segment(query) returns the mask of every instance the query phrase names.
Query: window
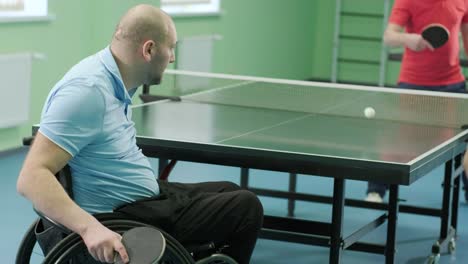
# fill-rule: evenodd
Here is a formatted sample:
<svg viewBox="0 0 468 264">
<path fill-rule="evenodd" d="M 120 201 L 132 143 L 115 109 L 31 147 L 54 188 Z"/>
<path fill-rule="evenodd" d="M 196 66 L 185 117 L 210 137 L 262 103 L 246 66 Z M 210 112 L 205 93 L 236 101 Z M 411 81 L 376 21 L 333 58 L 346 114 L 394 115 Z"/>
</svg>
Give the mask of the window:
<svg viewBox="0 0 468 264">
<path fill-rule="evenodd" d="M 24 8 L 24 1 L 20 0 L 0 0 L 0 10 L 5 11 L 14 11 L 23 10 Z"/>
<path fill-rule="evenodd" d="M 161 0 L 161 8 L 165 11 L 172 16 L 193 16 L 216 15 L 220 15 L 220 0 Z"/>
<path fill-rule="evenodd" d="M 48 9 L 47 0 L 0 0 L 0 22 L 30 21 L 39 20 L 47 20 L 51 18 L 48 15 Z"/>
</svg>

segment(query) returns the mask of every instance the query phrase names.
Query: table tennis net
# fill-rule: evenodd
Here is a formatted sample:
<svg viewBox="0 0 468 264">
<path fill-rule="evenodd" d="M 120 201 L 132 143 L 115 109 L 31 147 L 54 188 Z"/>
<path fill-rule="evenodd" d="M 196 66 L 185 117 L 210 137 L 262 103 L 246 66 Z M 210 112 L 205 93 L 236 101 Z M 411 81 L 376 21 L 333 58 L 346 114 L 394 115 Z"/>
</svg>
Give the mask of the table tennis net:
<svg viewBox="0 0 468 264">
<path fill-rule="evenodd" d="M 323 83 L 274 79 L 227 75 L 195 73 L 186 73 L 173 70 L 167 72 L 161 85 L 152 87 L 151 92 L 159 95 L 180 97 L 181 99 L 195 102 L 286 111 L 343 116 L 353 118 L 366 118 L 363 111 L 367 107 L 374 107 L 376 114 L 374 119 L 381 120 L 390 120 L 439 126 L 459 128 L 468 123 L 468 95 L 462 94 L 420 91 L 390 88 Z"/>
</svg>

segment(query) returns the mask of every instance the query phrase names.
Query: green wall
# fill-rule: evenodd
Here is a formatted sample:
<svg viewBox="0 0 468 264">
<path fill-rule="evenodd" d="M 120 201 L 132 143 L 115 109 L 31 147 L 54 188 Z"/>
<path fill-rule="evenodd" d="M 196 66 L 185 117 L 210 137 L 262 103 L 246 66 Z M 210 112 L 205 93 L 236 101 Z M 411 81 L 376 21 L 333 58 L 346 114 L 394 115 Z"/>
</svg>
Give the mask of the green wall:
<svg viewBox="0 0 468 264">
<path fill-rule="evenodd" d="M 178 17 L 174 19 L 177 29 L 179 39 L 192 36 L 216 34 L 223 38 L 215 42 L 213 66 L 213 72 L 247 75 L 295 79 L 308 79 L 331 80 L 333 41 L 335 14 L 335 0 L 295 0 L 291 1 L 269 0 L 221 0 L 222 12 L 220 16 L 196 17 Z M 120 17 L 129 7 L 142 2 L 134 0 L 119 1 L 111 0 L 87 0 L 73 1 L 49 0 L 49 12 L 56 15 L 56 19 L 48 22 L 0 23 L 0 53 L 32 51 L 45 54 L 48 58 L 43 61 L 34 61 L 32 74 L 31 109 L 30 122 L 22 126 L 0 130 L 0 151 L 20 146 L 21 138 L 29 135 L 31 125 L 38 122 L 43 103 L 50 89 L 72 65 L 84 57 L 99 50 L 108 44 L 116 24 Z M 356 63 L 356 58 L 370 61 L 375 60 L 380 51 L 379 39 L 372 41 L 366 40 L 362 41 L 344 38 L 340 42 L 339 49 L 340 57 L 338 73 L 338 81 L 354 81 L 371 82 L 378 78 L 378 65 Z M 341 25 L 346 34 L 352 32 L 380 38 L 382 33 L 381 20 L 372 16 L 363 19 L 346 15 L 342 19 Z M 358 13 L 365 9 L 371 13 L 380 12 L 384 0 L 342 0 L 345 12 Z M 396 62 L 387 62 L 386 84 L 391 85 L 395 83 L 400 64 Z M 158 0 L 144 2 L 159 5 Z"/>
<path fill-rule="evenodd" d="M 248 75 L 298 79 L 306 79 L 310 77 L 312 72 L 313 51 L 314 41 L 312 19 L 315 8 L 315 1 L 305 0 L 298 0 L 285 2 L 276 0 L 238 0 L 234 1 L 222 1 L 225 14 L 212 20 L 211 29 L 214 33 L 219 33 L 224 38 L 216 43 L 214 58 L 214 70 L 218 72 Z M 192 24 L 190 20 L 177 19 L 176 22 L 180 29 L 179 35 L 184 36 L 196 31 L 196 24 Z"/>
<path fill-rule="evenodd" d="M 348 82 L 369 84 L 370 85 L 378 85 L 380 66 L 379 64 L 382 45 L 382 38 L 384 26 L 384 4 L 386 0 L 341 0 L 340 29 L 340 36 L 338 46 L 338 54 L 337 81 L 344 83 Z M 313 18 L 313 27 L 315 31 L 314 40 L 312 78 L 322 80 L 330 80 L 332 72 L 333 41 L 335 26 L 336 0 L 315 0 L 316 7 Z M 384 82 L 386 86 L 395 86 L 398 75 L 400 66 L 400 62 L 387 61 L 385 64 L 385 78 Z M 391 7 L 393 0 L 389 1 Z"/>
<path fill-rule="evenodd" d="M 53 20 L 42 22 L 32 22 L 0 23 L 0 53 L 9 53 L 30 51 L 44 54 L 47 58 L 43 60 L 37 60 L 33 61 L 31 88 L 30 122 L 22 126 L 5 129 L 0 129 L 0 151 L 20 146 L 22 137 L 30 135 L 31 125 L 38 122 L 43 103 L 50 89 L 73 64 L 107 44 L 101 39 L 110 40 L 114 26 L 109 29 L 108 24 L 115 24 L 121 15 L 127 8 L 141 1 L 121 1 L 120 5 L 115 5 L 115 1 L 107 0 L 94 1 L 90 0 L 71 1 L 49 0 L 49 12 L 57 17 Z M 7 100 L 15 100 L 15 98 L 7 98 Z"/>
<path fill-rule="evenodd" d="M 335 0 L 311 0 L 315 3 L 315 7 L 310 16 L 314 39 L 313 47 L 312 74 L 310 77 L 313 79 L 330 80 L 332 68 L 332 56 L 335 14 Z"/>
<path fill-rule="evenodd" d="M 63 74 L 67 68 L 77 61 L 80 57 L 89 52 L 89 43 L 91 39 L 90 29 L 93 21 L 80 18 L 90 10 L 90 1 L 67 1 L 51 0 L 49 4 L 50 13 L 58 15 L 56 20 L 45 22 L 0 23 L 0 53 L 23 52 L 28 51 L 42 53 L 47 57 L 45 61 L 35 60 L 33 64 L 31 87 L 31 98 L 30 117 L 31 123 L 37 122 L 40 114 L 41 108 L 48 91 L 53 85 Z M 30 134 L 30 130 L 31 124 L 7 129 L 0 129 L 0 149 L 6 149 L 18 146 L 20 144 L 22 136 Z M 8 100 L 15 100 L 15 98 L 5 98 Z"/>
<path fill-rule="evenodd" d="M 223 0 L 222 4 L 223 14 L 219 16 L 205 17 L 179 18 L 175 19 L 179 37 L 198 35 L 218 34 L 224 37 L 215 44 L 214 71 L 224 73 L 254 75 L 298 79 L 305 79 L 311 77 L 314 51 L 313 17 L 317 1 L 297 0 L 287 3 L 277 0 Z M 108 44 L 116 24 L 120 17 L 129 7 L 142 2 L 134 0 L 119 1 L 105 0 L 85 0 L 75 1 L 49 0 L 49 11 L 57 17 L 54 21 L 40 22 L 0 23 L 0 53 L 20 52 L 29 51 L 42 53 L 48 57 L 45 61 L 37 60 L 33 63 L 32 77 L 30 122 L 22 126 L 5 129 L 0 129 L 0 151 L 20 146 L 22 137 L 30 135 L 31 125 L 38 122 L 43 103 L 50 89 L 72 65 L 84 57 L 97 51 Z M 160 1 L 144 1 L 158 6 Z M 8 101 L 16 98 L 7 98 Z"/>
</svg>

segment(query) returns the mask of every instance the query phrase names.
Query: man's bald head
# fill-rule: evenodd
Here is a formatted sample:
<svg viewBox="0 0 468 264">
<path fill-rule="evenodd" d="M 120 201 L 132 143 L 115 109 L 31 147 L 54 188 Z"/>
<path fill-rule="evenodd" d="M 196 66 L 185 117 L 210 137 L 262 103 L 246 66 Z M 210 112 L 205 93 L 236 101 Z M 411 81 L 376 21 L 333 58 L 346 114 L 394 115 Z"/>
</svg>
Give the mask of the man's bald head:
<svg viewBox="0 0 468 264">
<path fill-rule="evenodd" d="M 143 40 L 152 39 L 159 42 L 164 42 L 172 25 L 172 20 L 168 15 L 158 8 L 150 5 L 142 4 L 134 7 L 127 11 L 127 12 L 121 19 L 114 34 L 112 42 L 126 42 L 129 44 L 139 45 Z"/>
<path fill-rule="evenodd" d="M 175 62 L 175 51 L 177 40 L 177 34 L 175 26 L 171 18 L 159 8 L 149 5 L 142 4 L 131 8 L 121 19 L 117 27 L 110 45 L 110 49 L 118 67 L 124 83 L 127 88 L 135 88 L 142 84 L 159 84 L 162 79 L 164 71 L 170 63 Z"/>
</svg>

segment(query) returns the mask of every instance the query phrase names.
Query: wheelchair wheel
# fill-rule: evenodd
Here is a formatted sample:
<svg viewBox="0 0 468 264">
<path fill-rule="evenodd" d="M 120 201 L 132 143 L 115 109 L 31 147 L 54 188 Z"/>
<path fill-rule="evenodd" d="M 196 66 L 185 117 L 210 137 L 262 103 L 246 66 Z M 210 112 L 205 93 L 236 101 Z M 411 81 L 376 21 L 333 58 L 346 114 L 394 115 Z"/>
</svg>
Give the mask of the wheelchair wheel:
<svg viewBox="0 0 468 264">
<path fill-rule="evenodd" d="M 37 220 L 33 222 L 29 228 L 27 230 L 21 242 L 20 243 L 15 262 L 17 264 L 29 264 L 34 247 L 36 243 L 35 227 L 37 223 L 37 222 L 41 220 L 38 218 Z"/>
<path fill-rule="evenodd" d="M 208 257 L 197 261 L 196 264 L 237 264 L 237 262 L 233 259 L 230 257 L 226 255 L 217 253 L 218 254 L 214 254 Z"/>
<path fill-rule="evenodd" d="M 78 234 L 74 233 L 69 235 L 58 244 L 54 248 L 46 257 L 43 262 L 43 264 L 54 264 L 69 263 L 67 262 L 80 254 L 89 258 L 90 258 L 85 245 L 81 238 Z M 161 230 L 166 240 L 166 251 L 160 263 L 175 264 L 191 264 L 195 263 L 192 257 L 178 241 L 165 232 Z M 101 223 L 113 231 L 122 234 L 132 228 L 144 226 L 151 226 L 140 222 L 131 220 L 105 220 Z"/>
</svg>

